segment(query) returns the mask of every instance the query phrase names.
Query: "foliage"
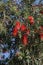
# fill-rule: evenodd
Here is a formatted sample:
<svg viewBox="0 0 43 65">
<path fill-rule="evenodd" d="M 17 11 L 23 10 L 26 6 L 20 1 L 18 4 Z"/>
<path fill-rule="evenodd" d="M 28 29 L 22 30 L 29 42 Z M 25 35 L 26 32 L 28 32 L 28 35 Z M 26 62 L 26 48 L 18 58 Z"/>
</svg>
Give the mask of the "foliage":
<svg viewBox="0 0 43 65">
<path fill-rule="evenodd" d="M 9 65 L 15 65 L 13 64 L 20 65 L 43 65 L 43 48 L 42 50 L 43 46 L 43 35 L 41 35 L 39 34 L 42 33 L 43 34 L 43 12 L 41 13 L 39 12 L 43 10 L 42 6 L 41 8 L 39 7 L 35 7 L 35 9 L 34 11 L 34 7 L 31 6 L 32 1 L 35 1 L 33 0 L 24 0 L 22 3 L 24 4 L 19 4 L 19 5 L 14 2 L 10 0 L 6 3 L 1 2 L 0 7 L 0 35 L 2 35 L 2 39 L 4 39 L 1 41 L 5 40 L 3 41 L 9 45 L 11 45 L 12 44 L 11 39 L 12 38 L 14 37 L 15 39 L 15 41 L 14 45 L 15 43 L 14 51 L 16 46 L 18 49 L 18 50 L 15 54 L 13 59 L 11 60 L 9 60 Z M 6 40 L 4 38 L 5 36 Z M 28 2 L 29 1 L 31 2 Z"/>
</svg>

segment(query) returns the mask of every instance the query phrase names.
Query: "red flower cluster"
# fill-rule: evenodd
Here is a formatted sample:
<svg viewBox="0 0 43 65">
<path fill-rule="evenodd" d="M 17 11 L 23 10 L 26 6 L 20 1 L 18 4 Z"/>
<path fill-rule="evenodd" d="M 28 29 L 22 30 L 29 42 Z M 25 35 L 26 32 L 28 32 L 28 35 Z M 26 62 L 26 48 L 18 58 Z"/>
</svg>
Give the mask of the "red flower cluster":
<svg viewBox="0 0 43 65">
<path fill-rule="evenodd" d="M 30 24 L 34 24 L 34 20 L 33 16 L 29 16 L 28 19 L 30 20 Z"/>
<path fill-rule="evenodd" d="M 17 36 L 18 32 L 17 28 L 14 28 L 12 34 L 13 36 Z"/>
<path fill-rule="evenodd" d="M 12 31 L 13 36 L 17 36 L 18 32 L 19 29 L 21 32 L 22 32 L 26 30 L 26 28 L 25 24 L 22 24 L 21 26 L 20 22 L 17 21 L 14 28 L 13 29 L 13 33 Z"/>
<path fill-rule="evenodd" d="M 18 30 L 20 30 L 21 25 L 19 21 L 17 21 L 15 25 L 15 28 Z"/>
<path fill-rule="evenodd" d="M 28 37 L 25 33 L 22 37 L 22 43 L 26 46 L 28 43 Z"/>
<path fill-rule="evenodd" d="M 22 32 L 26 31 L 26 34 L 29 34 L 30 32 L 30 30 L 27 30 L 27 28 L 25 24 L 22 24 L 18 21 L 16 21 L 15 28 L 14 26 L 13 33 L 12 32 L 13 36 L 17 36 L 18 32 L 18 30 L 22 30 L 20 31 Z M 30 24 L 34 24 L 34 20 L 33 16 L 29 16 L 28 19 L 30 20 Z"/>
<path fill-rule="evenodd" d="M 13 32 L 12 33 L 15 38 L 19 33 L 19 31 L 22 32 L 24 32 L 24 34 L 22 34 L 22 42 L 25 46 L 28 45 L 28 36 L 30 33 L 30 29 L 28 28 L 27 27 L 25 24 L 22 24 L 18 21 L 17 20 L 14 28 L 13 27 Z M 28 19 L 30 20 L 30 24 L 34 24 L 34 20 L 33 16 L 29 16 Z M 42 39 L 43 38 L 43 34 L 40 34 L 40 38 Z M 43 26 L 40 26 L 40 30 L 43 30 Z M 36 29 L 35 32 L 38 32 Z"/>
<path fill-rule="evenodd" d="M 28 29 L 27 28 L 25 24 L 22 24 L 18 21 L 17 21 L 14 28 L 13 29 L 12 35 L 15 37 L 18 35 L 18 31 L 24 32 L 25 30 L 25 34 L 23 35 L 22 36 L 22 43 L 25 45 L 29 44 L 28 43 L 28 35 L 30 34 L 30 30 Z"/>
<path fill-rule="evenodd" d="M 23 23 L 21 26 L 21 31 L 25 31 L 26 29 L 26 27 Z"/>
</svg>

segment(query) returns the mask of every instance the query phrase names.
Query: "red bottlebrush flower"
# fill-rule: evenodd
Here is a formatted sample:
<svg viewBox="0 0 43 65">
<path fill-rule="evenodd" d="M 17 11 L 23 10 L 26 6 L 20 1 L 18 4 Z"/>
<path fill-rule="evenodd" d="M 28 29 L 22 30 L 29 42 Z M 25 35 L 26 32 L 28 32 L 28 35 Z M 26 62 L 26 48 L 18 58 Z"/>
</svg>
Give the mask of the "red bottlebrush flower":
<svg viewBox="0 0 43 65">
<path fill-rule="evenodd" d="M 34 20 L 33 16 L 29 16 L 28 19 L 30 20 Z"/>
<path fill-rule="evenodd" d="M 30 24 L 34 24 L 34 20 L 33 16 L 29 16 L 28 19 L 30 20 Z"/>
<path fill-rule="evenodd" d="M 40 14 L 43 14 L 43 11 L 40 11 Z"/>
<path fill-rule="evenodd" d="M 30 34 L 30 30 L 28 30 L 30 29 L 26 30 L 26 34 L 29 35 Z"/>
<path fill-rule="evenodd" d="M 26 27 L 23 23 L 21 26 L 21 31 L 25 31 L 26 29 Z"/>
<path fill-rule="evenodd" d="M 43 33 L 40 33 L 40 39 L 43 40 Z"/>
<path fill-rule="evenodd" d="M 34 20 L 32 20 L 31 19 L 30 24 L 34 24 Z"/>
<path fill-rule="evenodd" d="M 43 32 L 43 26 L 40 26 L 40 30 L 42 30 Z"/>
<path fill-rule="evenodd" d="M 19 21 L 17 21 L 15 25 L 15 27 L 19 30 L 21 26 Z"/>
<path fill-rule="evenodd" d="M 17 36 L 18 32 L 19 31 L 15 28 L 14 27 L 12 34 L 13 36 Z"/>
<path fill-rule="evenodd" d="M 28 43 L 28 37 L 25 33 L 22 37 L 22 43 L 26 46 Z"/>
</svg>

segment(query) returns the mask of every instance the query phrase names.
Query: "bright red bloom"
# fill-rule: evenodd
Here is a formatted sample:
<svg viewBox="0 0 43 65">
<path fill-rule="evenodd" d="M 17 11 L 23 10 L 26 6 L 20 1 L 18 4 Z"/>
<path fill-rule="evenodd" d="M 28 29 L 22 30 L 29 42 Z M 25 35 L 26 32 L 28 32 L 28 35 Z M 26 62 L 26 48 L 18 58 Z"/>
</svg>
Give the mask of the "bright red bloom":
<svg viewBox="0 0 43 65">
<path fill-rule="evenodd" d="M 34 24 L 34 20 L 32 20 L 31 19 L 30 24 Z"/>
<path fill-rule="evenodd" d="M 19 31 L 15 28 L 14 27 L 12 34 L 13 36 L 17 36 L 18 32 Z"/>
<path fill-rule="evenodd" d="M 17 21 L 15 25 L 15 27 L 19 30 L 21 26 L 19 21 Z"/>
<path fill-rule="evenodd" d="M 26 29 L 26 27 L 23 23 L 21 26 L 21 31 L 25 31 Z"/>
<path fill-rule="evenodd" d="M 30 20 L 30 24 L 34 24 L 34 20 L 33 16 L 29 16 L 28 19 Z"/>
<path fill-rule="evenodd" d="M 30 20 L 34 20 L 33 16 L 29 16 L 28 19 Z"/>
<path fill-rule="evenodd" d="M 25 33 L 22 37 L 22 43 L 26 46 L 28 43 L 28 37 Z"/>
</svg>

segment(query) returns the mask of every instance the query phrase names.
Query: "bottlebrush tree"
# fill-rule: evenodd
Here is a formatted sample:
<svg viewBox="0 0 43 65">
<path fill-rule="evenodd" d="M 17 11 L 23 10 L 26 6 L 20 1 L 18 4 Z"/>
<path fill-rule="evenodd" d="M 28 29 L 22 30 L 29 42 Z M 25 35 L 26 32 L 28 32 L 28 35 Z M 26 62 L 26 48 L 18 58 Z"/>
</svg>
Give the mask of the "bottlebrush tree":
<svg viewBox="0 0 43 65">
<path fill-rule="evenodd" d="M 27 3 L 23 1 L 19 2 L 19 4 L 16 4 L 13 0 L 11 1 L 9 0 L 8 2 L 4 4 L 3 2 L 2 5 L 0 7 L 0 21 L 1 21 L 0 25 L 3 23 L 2 27 L 1 25 L 0 28 L 0 42 L 1 44 L 4 43 L 2 44 L 7 43 L 9 46 L 8 45 L 8 50 L 7 48 L 7 46 L 6 49 L 7 49 L 8 51 L 10 46 L 10 50 L 13 46 L 14 47 L 15 54 L 14 55 L 13 59 L 9 60 L 7 61 L 9 61 L 9 65 L 16 65 L 14 64 L 19 65 L 42 65 L 43 64 L 42 60 L 43 60 L 42 56 L 43 58 L 43 52 L 42 54 L 43 49 L 42 51 L 43 45 L 43 15 L 42 14 L 43 12 L 40 12 L 40 9 L 38 12 L 36 8 L 37 13 L 36 11 L 34 14 L 32 8 L 29 4 L 25 4 Z M 5 53 L 6 50 L 3 50 Z M 13 42 L 12 41 L 11 39 L 13 39 Z M 12 46 L 12 44 L 13 44 L 15 45 Z M 15 50 L 16 49 L 18 50 Z"/>
</svg>

